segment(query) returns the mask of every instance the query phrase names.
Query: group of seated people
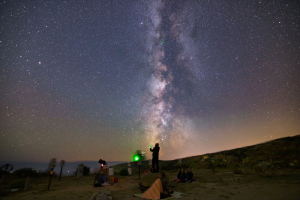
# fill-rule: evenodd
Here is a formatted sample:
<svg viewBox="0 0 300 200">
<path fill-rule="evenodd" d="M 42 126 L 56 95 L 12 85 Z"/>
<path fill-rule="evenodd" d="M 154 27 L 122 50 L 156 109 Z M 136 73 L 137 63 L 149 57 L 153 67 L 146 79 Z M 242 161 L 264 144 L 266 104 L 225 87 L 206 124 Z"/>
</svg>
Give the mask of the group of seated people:
<svg viewBox="0 0 300 200">
<path fill-rule="evenodd" d="M 188 169 L 188 171 L 186 174 L 184 169 L 180 169 L 180 170 L 177 176 L 173 181 L 183 183 L 191 183 L 196 180 L 193 178 L 193 174 L 191 169 Z"/>
</svg>

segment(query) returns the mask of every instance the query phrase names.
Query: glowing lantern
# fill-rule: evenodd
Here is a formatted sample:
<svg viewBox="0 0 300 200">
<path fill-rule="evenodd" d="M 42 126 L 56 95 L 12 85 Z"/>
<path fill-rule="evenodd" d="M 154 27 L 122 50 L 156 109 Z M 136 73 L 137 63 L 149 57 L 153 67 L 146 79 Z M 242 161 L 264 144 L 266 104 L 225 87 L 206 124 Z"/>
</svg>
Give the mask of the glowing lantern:
<svg viewBox="0 0 300 200">
<path fill-rule="evenodd" d="M 114 183 L 114 177 L 110 177 L 110 183 Z"/>
</svg>

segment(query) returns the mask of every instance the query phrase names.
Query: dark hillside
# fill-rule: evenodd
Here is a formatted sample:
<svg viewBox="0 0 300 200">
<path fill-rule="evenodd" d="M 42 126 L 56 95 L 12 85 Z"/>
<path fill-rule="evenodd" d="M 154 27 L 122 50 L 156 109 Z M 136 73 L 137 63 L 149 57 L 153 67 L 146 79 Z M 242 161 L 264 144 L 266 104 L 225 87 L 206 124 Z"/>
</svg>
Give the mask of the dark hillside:
<svg viewBox="0 0 300 200">
<path fill-rule="evenodd" d="M 259 144 L 251 146 L 229 150 L 213 153 L 190 157 L 184 158 L 182 160 L 182 165 L 186 168 L 202 168 L 206 169 L 211 168 L 212 164 L 211 159 L 213 156 L 215 166 L 219 168 L 231 168 L 233 169 L 242 167 L 246 169 L 253 169 L 259 163 L 268 161 L 281 168 L 300 168 L 300 135 L 295 136 L 282 138 Z M 169 170 L 174 169 L 179 167 L 178 160 L 173 160 L 169 161 L 160 161 L 159 164 L 161 169 Z M 121 169 L 128 168 L 126 163 L 114 166 L 115 172 L 119 172 Z M 133 171 L 138 171 L 137 162 L 131 162 L 131 167 Z M 149 168 L 148 161 L 143 161 L 142 163 L 141 170 Z"/>
</svg>

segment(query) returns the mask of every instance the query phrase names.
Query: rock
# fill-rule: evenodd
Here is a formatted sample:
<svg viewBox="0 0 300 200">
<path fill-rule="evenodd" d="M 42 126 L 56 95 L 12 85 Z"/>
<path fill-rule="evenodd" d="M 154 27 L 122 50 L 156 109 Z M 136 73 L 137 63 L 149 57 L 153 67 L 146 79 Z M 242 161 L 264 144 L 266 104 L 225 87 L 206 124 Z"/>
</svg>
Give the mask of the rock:
<svg viewBox="0 0 300 200">
<path fill-rule="evenodd" d="M 96 200 L 108 200 L 108 196 L 106 194 L 102 193 L 98 195 L 97 194 Z"/>
<path fill-rule="evenodd" d="M 139 184 L 145 187 L 149 187 L 154 183 L 157 178 L 159 178 L 159 173 L 147 173 L 149 174 L 144 174 L 141 178 L 139 182 Z M 166 176 L 165 178 L 168 183 L 169 183 L 169 179 L 167 175 Z"/>
<path fill-rule="evenodd" d="M 98 194 L 98 192 L 96 192 L 92 194 L 89 200 L 95 200 Z"/>
</svg>

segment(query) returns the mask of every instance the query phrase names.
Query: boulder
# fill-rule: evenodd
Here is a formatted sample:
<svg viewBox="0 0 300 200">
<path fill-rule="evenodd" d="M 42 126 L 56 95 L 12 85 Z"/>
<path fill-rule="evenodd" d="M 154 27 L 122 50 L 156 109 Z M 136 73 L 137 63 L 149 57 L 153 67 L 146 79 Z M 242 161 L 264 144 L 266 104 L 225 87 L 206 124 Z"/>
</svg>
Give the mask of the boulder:
<svg viewBox="0 0 300 200">
<path fill-rule="evenodd" d="M 101 193 L 97 195 L 96 200 L 108 200 L 108 196 L 106 195 L 107 194 Z"/>
</svg>

